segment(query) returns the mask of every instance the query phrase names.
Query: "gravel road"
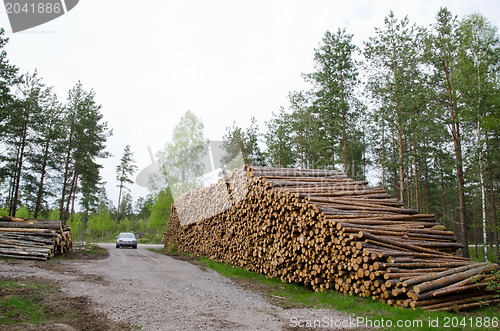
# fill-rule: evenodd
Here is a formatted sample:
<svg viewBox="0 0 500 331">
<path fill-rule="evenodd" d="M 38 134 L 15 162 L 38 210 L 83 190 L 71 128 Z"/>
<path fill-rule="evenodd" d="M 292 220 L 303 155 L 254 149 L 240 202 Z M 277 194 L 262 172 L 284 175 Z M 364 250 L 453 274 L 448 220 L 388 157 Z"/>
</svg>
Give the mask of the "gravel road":
<svg viewBox="0 0 500 331">
<path fill-rule="evenodd" d="M 111 254 L 106 260 L 70 260 L 62 261 L 52 268 L 40 268 L 40 264 L 24 261 L 17 263 L 0 262 L 0 276 L 9 277 L 28 277 L 32 276 L 48 278 L 58 281 L 61 285 L 61 290 L 72 296 L 87 296 L 95 303 L 98 310 L 104 313 L 114 320 L 140 326 L 142 330 L 274 330 L 293 329 L 297 326 L 321 321 L 322 325 L 332 329 L 337 325 L 349 325 L 349 321 L 355 317 L 333 310 L 299 309 L 285 309 L 273 306 L 256 293 L 246 290 L 227 278 L 211 270 L 146 250 L 154 245 L 139 245 L 138 249 L 116 249 L 113 244 L 99 244 Z"/>
</svg>

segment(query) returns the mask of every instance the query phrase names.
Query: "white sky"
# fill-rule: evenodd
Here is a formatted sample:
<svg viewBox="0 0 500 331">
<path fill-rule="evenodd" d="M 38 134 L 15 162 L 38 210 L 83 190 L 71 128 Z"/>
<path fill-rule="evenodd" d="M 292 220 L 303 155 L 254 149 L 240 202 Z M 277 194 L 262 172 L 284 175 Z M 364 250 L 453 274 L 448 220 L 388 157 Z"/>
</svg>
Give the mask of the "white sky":
<svg viewBox="0 0 500 331">
<path fill-rule="evenodd" d="M 10 40 L 6 47 L 8 59 L 24 72 L 37 70 L 47 84 L 53 86 L 60 99 L 65 102 L 68 90 L 80 79 L 85 89 L 94 89 L 105 120 L 114 131 L 107 148 L 114 156 L 103 161 L 104 168 L 101 174 L 107 185 L 108 197 L 116 202 L 118 194 L 115 170 L 126 144 L 130 144 L 140 170 L 150 164 L 147 145 L 158 151 L 170 139 L 172 129 L 186 110 L 191 110 L 204 122 L 206 138 L 219 141 L 233 121 L 245 128 L 250 124 L 250 117 L 255 116 L 261 128 L 281 106 L 287 106 L 287 92 L 309 88 L 302 78 L 300 73 L 312 72 L 313 54 L 325 32 L 345 28 L 354 35 L 354 42 L 360 46 L 374 34 L 374 27 L 382 27 L 384 19 L 392 9 L 398 19 L 408 15 L 411 21 L 423 27 L 433 23 L 440 7 L 446 6 L 454 14 L 460 17 L 476 12 L 483 14 L 496 26 L 500 28 L 500 6 L 496 0 L 427 0 L 421 1 L 363 0 L 353 1 L 323 0 L 244 1 L 230 0 L 147 0 L 141 1 L 119 0 L 81 0 L 75 8 L 62 17 L 24 32 L 12 34 L 5 10 L 0 4 L 0 26 L 4 27 Z M 147 195 L 147 191 L 134 184 L 132 188 L 135 197 Z"/>
</svg>

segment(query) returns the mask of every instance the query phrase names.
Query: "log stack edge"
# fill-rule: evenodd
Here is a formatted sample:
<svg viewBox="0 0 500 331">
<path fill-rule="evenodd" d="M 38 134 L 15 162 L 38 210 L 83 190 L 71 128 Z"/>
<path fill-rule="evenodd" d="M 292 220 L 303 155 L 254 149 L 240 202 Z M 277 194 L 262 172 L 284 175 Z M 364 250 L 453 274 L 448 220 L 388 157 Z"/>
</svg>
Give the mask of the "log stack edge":
<svg viewBox="0 0 500 331">
<path fill-rule="evenodd" d="M 56 254 L 62 254 L 72 248 L 72 235 L 70 227 L 64 224 L 60 221 L 44 220 L 21 218 L 17 218 L 2 216 L 0 219 L 0 256 L 36 260 L 46 260 L 52 257 Z"/>
<path fill-rule="evenodd" d="M 244 166 L 242 170 L 233 172 L 210 187 L 189 191 L 176 200 L 164 238 L 165 248 L 175 246 L 178 251 L 193 254 L 278 278 L 285 282 L 302 284 L 318 291 L 336 290 L 347 294 L 373 298 L 390 305 L 414 308 L 418 306 L 427 310 L 460 310 L 500 301 L 498 283 L 499 265 L 472 261 L 455 254 L 463 246 L 457 242 L 453 232 L 447 230 L 437 222 L 435 215 L 421 214 L 416 210 L 406 209 L 400 201 L 392 198 L 383 190 L 367 186 L 368 182 L 349 179 L 345 174 L 333 170 L 291 169 Z"/>
</svg>

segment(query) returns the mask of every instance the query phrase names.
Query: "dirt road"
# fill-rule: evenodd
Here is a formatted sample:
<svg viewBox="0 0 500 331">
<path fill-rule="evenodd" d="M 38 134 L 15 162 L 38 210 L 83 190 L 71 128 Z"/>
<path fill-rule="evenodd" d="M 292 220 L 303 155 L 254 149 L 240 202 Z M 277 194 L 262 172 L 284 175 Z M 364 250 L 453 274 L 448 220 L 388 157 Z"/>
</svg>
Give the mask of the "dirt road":
<svg viewBox="0 0 500 331">
<path fill-rule="evenodd" d="M 110 252 L 110 257 L 102 260 L 91 260 L 61 261 L 48 268 L 38 263 L 26 261 L 11 263 L 0 261 L 0 276 L 9 277 L 27 277 L 32 276 L 48 278 L 58 281 L 62 290 L 72 296 L 86 296 L 96 304 L 97 309 L 116 321 L 126 322 L 145 330 L 282 330 L 305 324 L 310 321 L 324 321 L 326 326 L 334 326 L 350 319 L 347 314 L 331 310 L 299 309 L 283 309 L 272 305 L 264 300 L 260 295 L 244 289 L 228 279 L 211 270 L 146 250 L 150 245 L 139 245 L 138 249 L 116 249 L 113 244 L 99 244 Z"/>
</svg>

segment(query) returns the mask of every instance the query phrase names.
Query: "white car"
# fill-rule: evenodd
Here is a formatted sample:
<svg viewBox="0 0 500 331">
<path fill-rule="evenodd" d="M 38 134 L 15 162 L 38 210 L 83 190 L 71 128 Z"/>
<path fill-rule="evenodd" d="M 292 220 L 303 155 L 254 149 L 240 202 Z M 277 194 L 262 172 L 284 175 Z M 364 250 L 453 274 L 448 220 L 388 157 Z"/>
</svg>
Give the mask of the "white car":
<svg viewBox="0 0 500 331">
<path fill-rule="evenodd" d="M 137 240 L 134 233 L 127 233 L 123 232 L 125 233 L 120 233 L 117 237 L 116 244 L 116 248 L 127 247 L 131 247 L 135 249 L 137 248 Z"/>
</svg>

